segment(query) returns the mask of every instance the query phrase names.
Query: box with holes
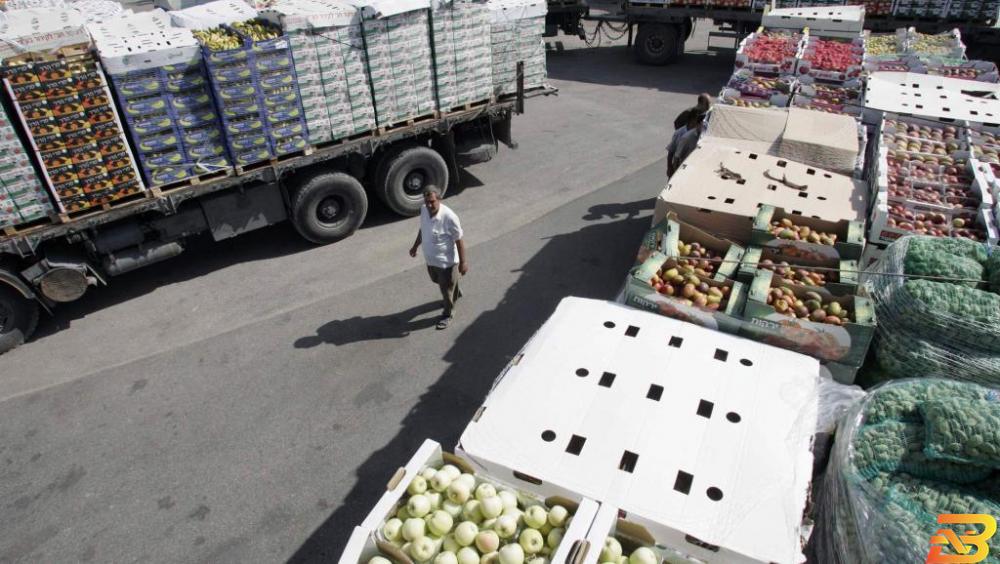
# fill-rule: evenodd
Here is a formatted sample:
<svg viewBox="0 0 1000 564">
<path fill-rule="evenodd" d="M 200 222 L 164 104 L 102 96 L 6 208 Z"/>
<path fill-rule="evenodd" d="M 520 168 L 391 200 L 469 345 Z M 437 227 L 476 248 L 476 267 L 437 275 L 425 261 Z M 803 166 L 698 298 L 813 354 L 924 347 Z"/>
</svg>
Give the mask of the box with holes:
<svg viewBox="0 0 1000 564">
<path fill-rule="evenodd" d="M 706 562 L 802 562 L 800 537 L 813 461 L 811 442 L 817 413 L 819 361 L 809 357 L 608 302 L 567 297 L 504 371 L 462 435 L 455 452 L 494 477 L 536 487 L 558 486 L 620 509 L 627 518 L 643 525 L 663 557 L 667 547 Z"/>
</svg>

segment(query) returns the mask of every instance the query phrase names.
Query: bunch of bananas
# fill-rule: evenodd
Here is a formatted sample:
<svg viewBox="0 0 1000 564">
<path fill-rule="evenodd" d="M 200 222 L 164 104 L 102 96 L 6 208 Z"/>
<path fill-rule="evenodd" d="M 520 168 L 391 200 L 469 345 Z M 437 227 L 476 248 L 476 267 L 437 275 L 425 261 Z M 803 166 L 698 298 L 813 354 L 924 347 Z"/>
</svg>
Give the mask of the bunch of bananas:
<svg viewBox="0 0 1000 564">
<path fill-rule="evenodd" d="M 229 30 L 219 27 L 202 30 L 193 30 L 192 33 L 200 43 L 213 51 L 224 51 L 241 47 L 242 43 L 238 35 Z"/>
<path fill-rule="evenodd" d="M 277 38 L 281 35 L 281 31 L 274 26 L 258 19 L 242 22 L 238 22 L 231 25 L 242 34 L 256 42 Z"/>
</svg>

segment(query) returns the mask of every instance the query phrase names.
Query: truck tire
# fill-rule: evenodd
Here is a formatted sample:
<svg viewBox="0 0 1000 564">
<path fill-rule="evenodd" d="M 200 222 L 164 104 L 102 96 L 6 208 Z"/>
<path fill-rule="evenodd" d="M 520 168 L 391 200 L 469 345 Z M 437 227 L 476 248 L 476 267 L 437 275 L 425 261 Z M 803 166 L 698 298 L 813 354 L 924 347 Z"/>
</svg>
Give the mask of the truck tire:
<svg viewBox="0 0 1000 564">
<path fill-rule="evenodd" d="M 634 54 L 639 63 L 658 66 L 666 65 L 675 61 L 679 52 L 678 45 L 680 38 L 677 26 L 672 24 L 654 23 L 640 23 L 634 46 Z"/>
<path fill-rule="evenodd" d="M 19 346 L 32 336 L 37 326 L 39 318 L 39 308 L 37 302 L 23 297 L 20 293 L 5 285 L 0 283 L 0 355 Z"/>
<path fill-rule="evenodd" d="M 375 190 L 378 197 L 395 213 L 402 216 L 414 216 L 419 214 L 423 199 L 423 191 L 427 185 L 436 185 L 441 191 L 443 196 L 448 187 L 449 177 L 448 166 L 444 159 L 437 151 L 425 146 L 409 145 L 393 150 L 383 156 L 376 169 L 375 182 Z"/>
<path fill-rule="evenodd" d="M 292 221 L 297 231 L 306 239 L 314 243 L 321 244 L 331 243 L 352 235 L 361 225 L 367 213 L 368 201 L 363 186 L 353 177 L 343 172 L 320 172 L 311 175 L 302 181 L 292 195 L 291 204 Z"/>
</svg>

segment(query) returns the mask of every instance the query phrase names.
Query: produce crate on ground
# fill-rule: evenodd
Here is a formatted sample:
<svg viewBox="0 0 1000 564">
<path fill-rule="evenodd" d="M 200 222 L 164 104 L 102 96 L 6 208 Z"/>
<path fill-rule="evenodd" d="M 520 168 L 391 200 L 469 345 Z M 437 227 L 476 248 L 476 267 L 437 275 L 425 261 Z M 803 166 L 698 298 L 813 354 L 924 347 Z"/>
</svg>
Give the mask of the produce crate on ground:
<svg viewBox="0 0 1000 564">
<path fill-rule="evenodd" d="M 741 323 L 741 314 L 746 295 L 746 289 L 742 283 L 732 280 L 719 280 L 694 273 L 686 273 L 678 260 L 659 252 L 651 255 L 644 263 L 632 269 L 627 278 L 624 295 L 625 304 L 705 327 L 730 333 L 738 333 Z"/>
<path fill-rule="evenodd" d="M 409 0 L 394 2 L 387 0 L 372 0 L 362 8 L 362 29 L 377 126 L 383 128 L 399 125 L 415 119 L 434 115 L 438 108 L 435 100 L 433 66 L 430 38 L 429 0 Z"/>
<path fill-rule="evenodd" d="M 867 562 L 925 562 L 934 544 L 932 540 L 943 529 L 956 535 L 977 534 L 1000 513 L 1000 496 L 995 473 L 1000 415 L 999 389 L 935 379 L 920 380 L 908 379 L 879 386 L 848 410 L 840 426 L 822 486 L 818 491 L 817 526 L 813 536 L 817 562 L 840 564 Z M 941 517 L 948 514 L 958 517 L 951 521 Z M 986 551 L 985 544 L 971 550 Z M 913 375 L 923 374 L 918 368 Z"/>
<path fill-rule="evenodd" d="M 497 97 L 517 92 L 517 62 L 524 62 L 524 89 L 532 89 L 542 87 L 547 77 L 545 48 L 543 39 L 547 4 L 538 0 L 489 0 L 487 4 L 490 15 L 490 25 L 492 48 L 492 70 L 493 92 Z"/>
<path fill-rule="evenodd" d="M 40 181 L 14 126 L 4 110 L 0 107 L 0 230 L 37 221 L 52 215 L 54 210 L 50 196 Z"/>
<path fill-rule="evenodd" d="M 288 36 L 292 51 L 298 83 L 311 144 L 315 145 L 335 141 L 375 129 L 375 111 L 368 79 L 367 61 L 361 29 L 360 14 L 355 6 L 333 0 L 282 0 L 261 12 L 261 17 L 281 26 Z"/>
<path fill-rule="evenodd" d="M 787 284 L 802 286 L 812 289 L 825 288 L 835 295 L 857 294 L 859 279 L 859 261 L 818 256 L 796 248 L 786 249 L 784 253 L 777 249 L 757 246 L 750 246 L 746 251 L 739 267 L 737 279 L 747 285 L 751 284 L 760 270 L 770 270 Z"/>
<path fill-rule="evenodd" d="M 951 59 L 965 59 L 965 46 L 962 41 L 960 31 L 956 29 L 936 35 L 920 33 L 911 28 L 906 31 L 906 52 L 917 57 L 941 57 Z"/>
<path fill-rule="evenodd" d="M 796 66 L 796 73 L 800 76 L 807 76 L 820 80 L 837 84 L 861 78 L 862 66 L 864 55 L 864 40 L 858 36 L 851 38 L 828 38 L 820 37 L 810 34 L 807 39 Z"/>
<path fill-rule="evenodd" d="M 841 5 L 821 5 L 825 4 L 844 4 L 842 1 L 816 3 L 812 6 L 789 9 L 779 9 L 771 10 L 762 17 L 762 25 L 768 29 L 784 29 L 795 32 L 808 28 L 810 36 L 856 38 L 861 33 L 867 8 L 856 5 L 845 6 Z"/>
<path fill-rule="evenodd" d="M 837 84 L 832 84 L 816 80 L 809 76 L 801 77 L 796 96 L 799 100 L 796 106 L 823 111 L 847 115 L 859 120 L 863 112 L 863 83 L 857 79 L 847 81 Z"/>
<path fill-rule="evenodd" d="M 658 250 L 671 258 L 676 259 L 681 274 L 693 273 L 702 276 L 711 277 L 718 281 L 734 278 L 744 253 L 743 247 L 716 237 L 698 228 L 680 221 L 673 215 L 669 215 L 658 227 L 663 230 L 664 235 Z"/>
<path fill-rule="evenodd" d="M 443 111 L 462 109 L 466 105 L 488 101 L 493 97 L 492 49 L 490 15 L 486 2 L 482 1 L 457 0 L 439 4 L 431 11 L 436 93 L 439 107 Z"/>
<path fill-rule="evenodd" d="M 883 72 L 871 75 L 866 83 L 864 122 L 870 124 L 878 124 L 885 113 L 919 116 L 949 125 L 963 122 L 996 123 L 1000 118 L 1000 102 L 993 97 L 1000 94 L 1000 85 L 976 81 L 974 91 L 969 89 L 970 83 L 966 80 L 912 73 Z"/>
<path fill-rule="evenodd" d="M 739 70 L 744 70 L 761 73 L 794 75 L 797 60 L 802 54 L 807 36 L 801 33 L 778 30 L 766 30 L 762 28 L 746 37 L 739 45 L 736 55 L 735 67 Z"/>
<path fill-rule="evenodd" d="M 202 60 L 201 51 L 190 30 L 170 27 L 166 31 L 128 34 L 109 26 L 91 31 L 97 50 L 116 92 L 147 186 L 161 186 L 198 178 L 214 178 L 227 173 L 231 168 L 225 141 Z"/>
<path fill-rule="evenodd" d="M 785 209 L 764 204 L 761 206 L 754 220 L 751 243 L 760 246 L 777 250 L 784 254 L 789 254 L 792 249 L 801 255 L 824 259 L 857 259 L 861 257 L 865 242 L 865 226 L 863 220 L 852 220 L 828 221 L 811 216 L 791 213 Z"/>
<path fill-rule="evenodd" d="M 796 84 L 793 76 L 780 76 L 776 77 L 756 74 L 748 70 L 737 70 L 732 76 L 727 84 L 719 94 L 718 99 L 720 103 L 738 106 L 761 107 L 787 107 Z"/>
<path fill-rule="evenodd" d="M 351 537 L 340 558 L 340 564 L 367 564 L 377 555 L 401 564 L 432 561 L 440 553 L 451 553 L 453 561 L 468 562 L 470 558 L 499 553 L 502 558 L 523 561 L 535 555 L 543 556 L 552 562 L 568 564 L 572 562 L 571 553 L 579 550 L 598 508 L 597 502 L 550 483 L 520 481 L 516 474 L 492 474 L 473 461 L 445 452 L 437 442 L 427 438 L 408 462 L 388 478 L 386 491 Z"/>
<path fill-rule="evenodd" d="M 849 366 L 860 367 L 864 361 L 875 330 L 876 321 L 874 308 L 867 298 L 856 296 L 852 293 L 833 293 L 830 288 L 810 288 L 792 284 L 768 270 L 758 270 L 757 276 L 749 286 L 741 334 L 749 338 L 812 356 L 820 360 L 837 362 Z"/>
<path fill-rule="evenodd" d="M 808 357 L 608 302 L 567 297 L 503 372 L 461 437 L 455 451 L 495 476 L 522 476 L 526 487 L 532 482 L 558 485 L 600 502 L 604 519 L 592 525 L 584 563 L 598 562 L 604 538 L 626 531 L 615 523 L 616 516 L 644 527 L 653 539 L 654 562 L 802 562 L 802 526 L 813 463 L 812 441 L 817 419 L 819 363 Z M 647 562 L 645 550 L 632 562 Z"/>
<path fill-rule="evenodd" d="M 935 76 L 992 83 L 1000 82 L 996 64 L 989 61 L 974 60 L 970 61 L 946 59 L 931 59 L 921 60 L 914 67 L 913 71 Z"/>
</svg>

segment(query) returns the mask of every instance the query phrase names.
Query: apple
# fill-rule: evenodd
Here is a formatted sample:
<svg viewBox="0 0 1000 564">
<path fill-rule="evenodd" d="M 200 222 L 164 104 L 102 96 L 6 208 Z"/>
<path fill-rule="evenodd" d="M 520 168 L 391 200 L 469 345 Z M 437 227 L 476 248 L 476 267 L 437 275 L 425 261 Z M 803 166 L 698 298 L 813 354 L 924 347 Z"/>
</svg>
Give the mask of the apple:
<svg viewBox="0 0 1000 564">
<path fill-rule="evenodd" d="M 458 564 L 458 560 L 456 555 L 454 552 L 446 551 L 438 554 L 434 559 L 434 564 Z"/>
<path fill-rule="evenodd" d="M 415 495 L 422 494 L 427 490 L 427 480 L 419 475 L 412 480 L 407 488 L 407 492 L 411 495 Z"/>
<path fill-rule="evenodd" d="M 539 552 L 545 545 L 545 541 L 539 531 L 535 529 L 528 528 L 523 530 L 519 537 L 519 543 L 526 554 L 534 554 Z"/>
<path fill-rule="evenodd" d="M 502 500 L 498 497 L 494 496 L 492 497 L 485 497 L 480 500 L 480 509 L 484 517 L 488 519 L 498 517 L 503 512 L 503 505 Z"/>
<path fill-rule="evenodd" d="M 401 530 L 402 536 L 404 539 L 411 542 L 417 539 L 425 536 L 426 528 L 426 522 L 420 518 L 409 518 L 404 522 Z"/>
<path fill-rule="evenodd" d="M 433 478 L 430 481 L 430 486 L 434 491 L 441 492 L 446 491 L 456 476 L 454 476 L 450 473 L 442 470 L 435 474 Z"/>
<path fill-rule="evenodd" d="M 502 539 L 507 539 L 513 537 L 517 530 L 518 525 L 518 521 L 516 517 L 511 515 L 502 515 L 497 518 L 493 528 Z"/>
<path fill-rule="evenodd" d="M 495 524 L 498 518 L 490 518 L 492 519 L 487 519 L 483 521 L 480 525 L 481 530 L 495 530 Z"/>
<path fill-rule="evenodd" d="M 524 521 L 527 526 L 533 528 L 539 528 L 546 524 L 548 520 L 548 513 L 544 507 L 540 505 L 533 505 L 526 508 L 524 515 Z"/>
<path fill-rule="evenodd" d="M 431 503 L 425 494 L 418 494 L 410 497 L 407 503 L 407 510 L 410 516 L 415 517 L 423 517 L 429 513 L 431 509 Z"/>
<path fill-rule="evenodd" d="M 523 511 L 515 507 L 516 508 L 505 508 L 502 513 L 502 515 L 508 515 L 512 516 L 517 520 L 519 525 L 523 523 Z"/>
<path fill-rule="evenodd" d="M 497 497 L 497 492 L 494 486 L 490 484 L 486 483 L 482 483 L 476 488 L 475 492 L 475 496 L 477 500 L 482 501 L 487 498 Z"/>
<path fill-rule="evenodd" d="M 562 540 L 566 530 L 560 527 L 552 529 L 548 534 L 546 539 L 547 543 L 547 546 L 552 549 L 556 549 Z"/>
<path fill-rule="evenodd" d="M 450 532 L 453 525 L 453 519 L 448 513 L 442 510 L 436 510 L 431 516 L 427 523 L 428 528 L 432 534 L 439 536 L 443 536 Z"/>
<path fill-rule="evenodd" d="M 414 540 L 411 543 L 410 554 L 416 561 L 421 562 L 427 561 L 434 557 L 438 549 L 437 543 L 429 537 L 424 536 Z"/>
<path fill-rule="evenodd" d="M 396 517 L 405 522 L 409 518 L 411 517 L 405 505 L 403 505 L 397 510 Z"/>
<path fill-rule="evenodd" d="M 511 509 L 517 507 L 517 496 L 512 491 L 504 489 L 499 491 L 497 495 L 500 497 L 503 502 L 505 508 Z"/>
<path fill-rule="evenodd" d="M 525 555 L 524 551 L 520 544 L 508 544 L 501 548 L 499 552 L 499 558 L 500 564 L 523 564 Z"/>
<path fill-rule="evenodd" d="M 462 547 L 456 540 L 453 534 L 449 534 L 443 538 L 442 546 L 442 550 L 445 551 L 455 553 Z"/>
<path fill-rule="evenodd" d="M 382 556 L 373 556 L 368 562 L 368 564 L 392 564 L 390 560 Z"/>
<path fill-rule="evenodd" d="M 534 555 L 526 559 L 526 564 L 548 564 L 548 560 L 546 557 L 538 555 Z"/>
<path fill-rule="evenodd" d="M 471 490 L 464 480 L 454 480 L 449 486 L 447 490 L 447 496 L 449 500 L 455 503 L 465 503 L 469 498 L 471 494 Z"/>
<path fill-rule="evenodd" d="M 459 477 L 452 481 L 455 482 L 460 482 L 466 485 L 470 492 L 474 491 L 476 487 L 476 480 L 473 474 L 467 473 L 462 473 Z"/>
<path fill-rule="evenodd" d="M 403 521 L 398 518 L 391 518 L 382 526 L 382 535 L 389 541 L 394 543 L 400 540 L 401 536 L 401 530 L 403 526 Z"/>
<path fill-rule="evenodd" d="M 437 470 L 433 468 L 428 466 L 423 469 L 419 474 L 425 481 L 428 481 L 436 474 Z"/>
<path fill-rule="evenodd" d="M 435 491 L 433 492 L 428 492 L 424 494 L 428 499 L 430 503 L 430 507 L 431 511 L 437 510 L 441 508 L 441 504 L 444 498 L 441 493 Z"/>
<path fill-rule="evenodd" d="M 616 564 L 629 564 L 629 557 L 626 555 L 622 555 L 618 560 Z"/>
<path fill-rule="evenodd" d="M 563 527 L 569 514 L 568 510 L 564 507 L 560 505 L 555 505 L 548 511 L 548 523 L 554 527 Z"/>
<path fill-rule="evenodd" d="M 475 541 L 475 545 L 480 552 L 484 554 L 497 551 L 499 547 L 500 541 L 499 537 L 495 531 L 489 530 L 485 530 L 479 532 L 476 536 Z"/>
<path fill-rule="evenodd" d="M 462 474 L 461 470 L 455 466 L 451 464 L 446 464 L 441 467 L 438 471 L 438 473 L 444 472 L 448 474 L 452 480 L 458 477 Z"/>
<path fill-rule="evenodd" d="M 478 552 L 473 548 L 467 546 L 460 549 L 457 553 L 458 564 L 480 564 L 480 557 Z"/>
<path fill-rule="evenodd" d="M 484 517 L 481 510 L 481 503 L 477 500 L 468 500 L 463 507 L 462 516 L 467 520 L 478 523 L 482 521 Z"/>
<path fill-rule="evenodd" d="M 499 564 L 499 554 L 496 550 L 482 555 L 481 560 L 480 559 L 481 564 Z"/>
<path fill-rule="evenodd" d="M 659 564 L 659 559 L 654 551 L 647 547 L 641 547 L 633 551 L 629 556 L 629 564 Z"/>
<path fill-rule="evenodd" d="M 462 516 L 463 505 L 459 503 L 454 503 L 448 500 L 444 500 L 442 503 L 441 508 L 448 513 L 455 519 L 460 518 L 458 517 Z"/>
<path fill-rule="evenodd" d="M 455 526 L 454 536 L 457 543 L 463 547 L 471 546 L 475 540 L 479 530 L 478 526 L 473 521 L 464 521 Z"/>
<path fill-rule="evenodd" d="M 622 557 L 622 547 L 618 540 L 613 537 L 607 537 L 605 541 L 604 546 L 600 554 L 600 562 L 616 562 L 621 555 Z"/>
</svg>

